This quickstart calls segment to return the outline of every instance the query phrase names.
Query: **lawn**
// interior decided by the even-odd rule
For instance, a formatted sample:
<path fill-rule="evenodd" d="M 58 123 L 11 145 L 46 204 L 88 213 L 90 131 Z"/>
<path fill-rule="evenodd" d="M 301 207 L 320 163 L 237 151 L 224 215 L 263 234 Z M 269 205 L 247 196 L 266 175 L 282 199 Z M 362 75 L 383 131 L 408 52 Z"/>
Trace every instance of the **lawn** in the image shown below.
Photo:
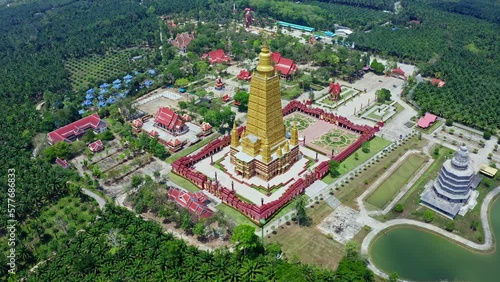
<path fill-rule="evenodd" d="M 373 140 L 368 141 L 370 150 L 368 153 L 363 153 L 361 148 L 358 149 L 341 163 L 339 170 L 340 173 L 343 174 L 347 173 L 373 156 L 391 144 L 390 141 L 377 136 L 372 139 Z M 356 159 L 356 152 L 358 155 L 358 159 Z"/>
<path fill-rule="evenodd" d="M 353 173 L 353 174 L 348 183 L 338 184 L 335 189 L 335 195 L 343 204 L 355 209 L 358 209 L 355 199 L 360 195 L 368 188 L 370 184 L 377 180 L 381 175 L 409 149 L 421 149 L 428 142 L 424 139 L 420 140 L 416 137 L 414 137 L 409 140 L 404 142 L 403 146 L 399 146 L 393 151 L 388 152 L 387 156 L 377 159 L 374 164 L 370 163 L 359 174 Z"/>
<path fill-rule="evenodd" d="M 149 51 L 145 49 L 131 48 L 129 49 L 115 51 L 111 51 L 104 55 L 93 55 L 80 58 L 73 58 L 65 61 L 65 68 L 69 71 L 71 84 L 74 91 L 84 91 L 90 87 L 96 87 L 98 82 L 104 80 L 110 82 L 110 81 L 121 77 L 134 69 L 134 65 L 129 60 L 134 56 L 147 54 Z"/>
<path fill-rule="evenodd" d="M 427 159 L 423 156 L 416 154 L 412 154 L 407 157 L 397 169 L 388 177 L 367 197 L 366 201 L 370 204 L 382 210 L 394 197 L 405 184 L 417 173 L 421 166 L 425 163 Z"/>
<path fill-rule="evenodd" d="M 211 136 L 205 139 L 204 139 L 196 144 L 185 149 L 173 155 L 166 159 L 167 163 L 171 164 L 176 160 L 180 158 L 188 155 L 201 148 L 215 139 L 221 135 L 218 133 L 216 133 Z"/>
<path fill-rule="evenodd" d="M 196 192 L 200 191 L 200 189 L 192 183 L 186 179 L 178 175 L 171 172 L 172 173 L 167 174 L 168 179 L 177 185 L 187 190 L 192 192 Z"/>
<path fill-rule="evenodd" d="M 376 137 L 369 141 L 368 140 L 370 151 L 369 153 L 363 153 L 360 147 L 358 150 L 357 150 L 347 158 L 340 164 L 339 173 L 343 174 L 347 173 L 379 152 L 392 143 L 387 140 L 377 136 Z M 331 177 L 328 173 L 322 180 L 324 183 L 329 184 L 333 183 L 336 179 Z M 356 161 L 356 152 L 358 154 L 358 158 Z"/>
<path fill-rule="evenodd" d="M 285 256 L 288 259 L 296 258 L 303 263 L 312 264 L 331 269 L 336 269 L 338 263 L 344 254 L 344 246 L 341 244 L 329 238 L 318 230 L 315 226 L 323 220 L 328 215 L 333 211 L 324 201 L 312 208 L 307 208 L 307 214 L 312 218 L 312 222 L 311 226 L 299 226 L 295 223 L 291 222 L 289 226 L 285 224 L 281 227 L 275 230 L 277 234 L 272 234 L 272 230 L 265 229 L 266 236 L 265 243 L 280 243 Z"/>
<path fill-rule="evenodd" d="M 249 225 L 255 227 L 256 229 L 259 228 L 258 225 L 251 220 L 240 212 L 233 208 L 223 203 L 222 203 L 217 206 L 217 210 L 221 211 L 239 225 Z"/>

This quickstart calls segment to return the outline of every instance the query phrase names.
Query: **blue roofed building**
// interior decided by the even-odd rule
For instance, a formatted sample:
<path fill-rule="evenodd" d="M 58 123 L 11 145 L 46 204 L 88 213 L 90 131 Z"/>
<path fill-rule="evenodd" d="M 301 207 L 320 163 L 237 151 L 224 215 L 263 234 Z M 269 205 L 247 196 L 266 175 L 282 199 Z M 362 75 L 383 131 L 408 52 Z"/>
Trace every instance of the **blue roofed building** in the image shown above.
<path fill-rule="evenodd" d="M 121 84 L 121 80 L 119 79 L 117 79 L 114 81 L 113 82 L 114 85 L 119 84 Z"/>
<path fill-rule="evenodd" d="M 105 99 L 103 95 L 99 95 L 98 98 L 99 102 L 100 101 L 106 100 Z"/>
<path fill-rule="evenodd" d="M 112 104 L 116 102 L 115 98 L 111 97 L 107 99 L 106 102 L 108 104 Z"/>
<path fill-rule="evenodd" d="M 133 78 L 134 77 L 129 74 L 127 74 L 127 75 L 123 77 L 123 80 L 127 81 L 128 80 L 132 80 Z"/>
<path fill-rule="evenodd" d="M 90 100 L 94 98 L 93 94 L 89 93 L 84 97 L 88 100 Z"/>
<path fill-rule="evenodd" d="M 155 75 L 156 73 L 157 72 L 153 69 L 149 69 L 148 72 L 150 75 Z"/>
<path fill-rule="evenodd" d="M 81 109 L 77 112 L 81 115 L 85 114 L 86 111 L 83 109 Z"/>
<path fill-rule="evenodd" d="M 113 89 L 120 89 L 121 88 L 121 84 L 114 84 L 113 87 Z"/>
<path fill-rule="evenodd" d="M 94 94 L 95 93 L 95 89 L 93 88 L 89 89 L 86 91 L 86 94 Z"/>
<path fill-rule="evenodd" d="M 106 89 L 102 89 L 99 91 L 99 95 L 102 95 L 108 93 L 108 90 Z"/>
<path fill-rule="evenodd" d="M 92 101 L 89 100 L 85 100 L 82 104 L 83 107 L 87 107 L 92 105 Z"/>
<path fill-rule="evenodd" d="M 140 74 L 137 70 L 136 72 L 135 70 L 134 75 L 136 75 Z"/>
<path fill-rule="evenodd" d="M 107 83 L 105 83 L 99 86 L 101 89 L 105 89 L 109 87 L 110 85 Z"/>
<path fill-rule="evenodd" d="M 107 105 L 106 102 L 102 101 L 101 100 L 98 104 L 98 106 L 99 108 L 104 107 Z"/>
<path fill-rule="evenodd" d="M 145 86 L 148 87 L 152 86 L 154 83 L 154 81 L 152 80 L 146 80 L 144 83 Z"/>

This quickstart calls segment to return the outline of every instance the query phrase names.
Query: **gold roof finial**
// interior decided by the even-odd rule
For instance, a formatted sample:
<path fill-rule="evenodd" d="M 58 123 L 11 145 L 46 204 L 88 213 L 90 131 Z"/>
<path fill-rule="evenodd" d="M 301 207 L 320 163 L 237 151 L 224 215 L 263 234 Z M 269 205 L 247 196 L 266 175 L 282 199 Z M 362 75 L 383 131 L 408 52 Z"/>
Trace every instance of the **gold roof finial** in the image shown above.
<path fill-rule="evenodd" d="M 262 47 L 261 52 L 259 55 L 259 63 L 257 67 L 257 71 L 262 74 L 271 72 L 275 69 L 271 60 L 271 55 L 270 51 L 266 42 L 264 42 Z"/>

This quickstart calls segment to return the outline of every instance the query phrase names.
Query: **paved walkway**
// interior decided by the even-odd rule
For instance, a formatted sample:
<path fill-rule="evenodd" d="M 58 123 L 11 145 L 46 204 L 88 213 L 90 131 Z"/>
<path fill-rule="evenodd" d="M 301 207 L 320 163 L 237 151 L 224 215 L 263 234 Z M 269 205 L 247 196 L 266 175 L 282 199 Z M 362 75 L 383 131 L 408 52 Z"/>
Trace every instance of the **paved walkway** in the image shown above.
<path fill-rule="evenodd" d="M 388 228 L 400 225 L 407 225 L 416 226 L 436 233 L 470 248 L 479 251 L 487 251 L 493 248 L 493 237 L 489 223 L 488 212 L 490 205 L 497 195 L 500 194 L 500 186 L 499 186 L 488 193 L 483 202 L 481 209 L 481 220 L 484 230 L 484 237 L 485 241 L 482 245 L 468 240 L 455 234 L 451 233 L 433 225 L 414 220 L 404 219 L 397 219 L 388 221 L 384 223 L 377 222 L 374 226 L 370 226 L 374 229 L 364 238 L 361 247 L 361 254 L 368 257 L 369 263 L 369 267 L 374 273 L 383 278 L 388 279 L 388 275 L 379 269 L 370 261 L 369 256 L 369 247 L 371 243 L 377 236 L 380 232 Z M 370 217 L 371 221 L 375 219 Z"/>
<path fill-rule="evenodd" d="M 95 199 L 97 202 L 101 210 L 105 208 L 106 203 L 105 199 L 96 194 L 89 190 L 84 188 L 82 188 L 82 193 L 87 195 Z"/>

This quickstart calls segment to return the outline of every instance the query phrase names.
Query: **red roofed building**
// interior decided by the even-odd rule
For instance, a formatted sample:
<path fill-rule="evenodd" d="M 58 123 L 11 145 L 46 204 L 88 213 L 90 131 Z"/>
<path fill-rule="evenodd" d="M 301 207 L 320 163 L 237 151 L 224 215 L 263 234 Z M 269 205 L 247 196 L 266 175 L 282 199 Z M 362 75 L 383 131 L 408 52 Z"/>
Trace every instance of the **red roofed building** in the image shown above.
<path fill-rule="evenodd" d="M 238 79 L 241 80 L 250 80 L 252 76 L 252 75 L 249 71 L 245 70 L 241 70 L 239 74 L 237 76 Z"/>
<path fill-rule="evenodd" d="M 201 127 L 202 131 L 202 135 L 205 136 L 209 135 L 211 132 L 212 127 L 209 123 L 205 122 L 203 122 L 200 127 Z"/>
<path fill-rule="evenodd" d="M 332 100 L 336 101 L 340 99 L 340 94 L 342 90 L 340 84 L 338 83 L 330 83 L 329 90 L 328 88 L 329 98 Z"/>
<path fill-rule="evenodd" d="M 132 123 L 133 131 L 137 133 L 140 133 L 141 129 L 141 128 L 143 125 L 143 121 L 140 119 L 135 119 Z"/>
<path fill-rule="evenodd" d="M 279 52 L 275 52 L 271 54 L 271 59 L 275 64 L 275 70 L 277 70 L 280 74 L 282 78 L 288 78 L 292 75 L 297 71 L 297 67 L 293 61 L 293 60 L 282 57 L 280 53 Z"/>
<path fill-rule="evenodd" d="M 185 32 L 178 34 L 177 35 L 175 39 L 173 39 L 169 40 L 169 43 L 181 50 L 181 51 L 186 52 L 186 49 L 190 42 L 195 38 L 194 33 L 190 33 Z"/>
<path fill-rule="evenodd" d="M 156 126 L 167 131 L 175 136 L 175 135 L 179 135 L 184 133 L 188 131 L 189 129 L 185 124 L 181 117 L 171 109 L 167 107 L 160 107 L 155 117 L 154 124 Z"/>
<path fill-rule="evenodd" d="M 177 151 L 181 150 L 184 144 L 185 143 L 179 140 L 180 139 L 174 138 L 176 139 L 171 139 L 167 142 L 167 146 L 169 150 L 173 152 L 177 152 Z"/>
<path fill-rule="evenodd" d="M 97 141 L 90 143 L 88 146 L 91 152 L 95 153 L 103 150 L 104 148 L 104 146 L 101 140 L 97 140 Z"/>
<path fill-rule="evenodd" d="M 391 73 L 393 77 L 396 77 L 401 79 L 406 80 L 405 72 L 400 68 L 394 68 L 396 69 L 392 69 Z"/>
<path fill-rule="evenodd" d="M 439 79 L 435 78 L 434 77 L 431 81 L 432 86 L 433 85 L 437 85 L 440 88 L 444 86 L 445 84 L 445 82 Z"/>
<path fill-rule="evenodd" d="M 149 137 L 155 138 L 159 136 L 159 133 L 155 130 L 151 130 L 148 134 Z"/>
<path fill-rule="evenodd" d="M 437 120 L 437 116 L 436 116 L 432 114 L 427 112 L 424 117 L 421 117 L 418 121 L 417 125 L 422 128 L 427 128 L 433 123 Z"/>
<path fill-rule="evenodd" d="M 222 49 L 219 49 L 214 51 L 207 53 L 209 54 L 203 54 L 201 58 L 203 59 L 207 59 L 208 58 L 210 64 L 222 63 L 226 63 L 230 60 L 228 56 L 226 55 Z"/>
<path fill-rule="evenodd" d="M 50 132 L 47 136 L 49 144 L 53 145 L 58 142 L 64 141 L 70 143 L 74 141 L 84 135 L 86 131 L 92 129 L 96 134 L 104 132 L 106 129 L 106 123 L 100 119 L 99 115 L 97 113 L 79 120 Z"/>
<path fill-rule="evenodd" d="M 62 168 L 67 169 L 70 167 L 69 163 L 65 160 L 60 158 L 56 158 L 56 161 L 55 162 L 62 167 Z"/>
<path fill-rule="evenodd" d="M 188 209 L 190 214 L 198 219 L 211 217 L 213 215 L 213 211 L 208 208 L 209 199 L 200 191 L 196 193 L 189 192 L 185 191 L 172 187 L 168 190 L 168 198 L 176 202 L 178 206 Z"/>

